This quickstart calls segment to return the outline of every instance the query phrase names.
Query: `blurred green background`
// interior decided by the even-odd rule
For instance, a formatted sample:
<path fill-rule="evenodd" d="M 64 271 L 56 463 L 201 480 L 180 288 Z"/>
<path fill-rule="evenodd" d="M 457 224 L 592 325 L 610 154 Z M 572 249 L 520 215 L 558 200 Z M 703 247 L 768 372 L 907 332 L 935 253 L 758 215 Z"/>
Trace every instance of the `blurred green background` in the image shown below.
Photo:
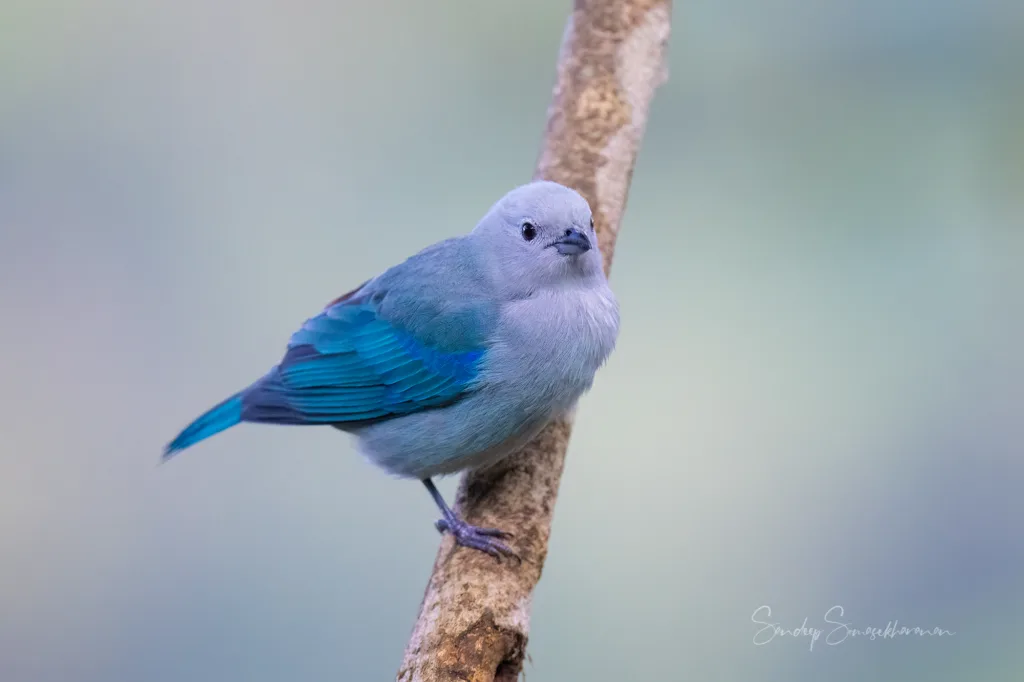
<path fill-rule="evenodd" d="M 1024 3 L 998 0 L 693 0 L 675 3 L 669 83 L 656 95 L 611 275 L 623 309 L 621 343 L 579 410 L 544 576 L 535 596 L 527 677 L 532 682 L 563 680 L 1024 680 L 1024 462 Z M 451 2 L 5 0 L 0 6 L 0 678 L 6 682 L 389 680 L 397 669 L 437 547 L 433 505 L 418 483 L 393 481 L 354 454 L 350 439 L 332 430 L 240 426 L 157 468 L 161 448 L 188 421 L 274 364 L 290 332 L 330 299 L 435 240 L 468 230 L 498 196 L 529 178 L 539 147 L 568 2 Z M 826 609 L 840 604 L 853 627 L 940 626 L 957 634 L 939 639 L 848 640 L 834 647 L 786 637 L 755 647 L 753 612 L 763 604 L 784 627 L 823 626 Z"/>

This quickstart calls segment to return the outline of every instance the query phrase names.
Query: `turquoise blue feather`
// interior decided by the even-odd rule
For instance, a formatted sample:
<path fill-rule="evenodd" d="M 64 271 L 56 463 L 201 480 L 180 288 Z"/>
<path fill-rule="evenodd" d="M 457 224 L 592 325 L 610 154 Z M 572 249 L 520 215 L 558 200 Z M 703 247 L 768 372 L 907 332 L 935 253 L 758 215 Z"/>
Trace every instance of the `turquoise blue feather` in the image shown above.
<path fill-rule="evenodd" d="M 481 348 L 442 351 L 431 347 L 397 324 L 382 318 L 375 304 L 347 300 L 331 306 L 322 313 L 310 319 L 291 337 L 287 354 L 278 366 L 244 393 L 242 417 L 244 421 L 298 424 L 362 422 L 410 413 L 452 403 L 472 387 L 485 351 Z"/>

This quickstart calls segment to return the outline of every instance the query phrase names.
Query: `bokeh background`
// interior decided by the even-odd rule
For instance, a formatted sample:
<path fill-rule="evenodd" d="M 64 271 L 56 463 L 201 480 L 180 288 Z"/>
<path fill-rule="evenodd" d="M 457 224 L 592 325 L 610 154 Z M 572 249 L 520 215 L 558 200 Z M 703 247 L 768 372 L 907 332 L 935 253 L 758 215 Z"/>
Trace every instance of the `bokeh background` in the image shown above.
<path fill-rule="evenodd" d="M 547 566 L 534 603 L 528 680 L 1024 680 L 1024 462 L 1024 4 L 1007 0 L 690 0 L 675 4 L 669 83 L 656 95 L 611 276 L 624 316 L 620 345 L 579 409 Z M 438 545 L 432 502 L 417 483 L 393 481 L 356 456 L 348 438 L 330 429 L 236 428 L 159 467 L 161 447 L 189 420 L 275 363 L 293 329 L 330 299 L 435 240 L 468 230 L 498 196 L 529 177 L 539 148 L 567 2 L 4 0 L 0 10 L 0 675 L 4 682 L 320 681 L 389 679 L 397 668 Z M 786 637 L 755 647 L 753 612 L 763 604 L 784 627 L 823 626 L 826 609 L 840 604 L 853 626 L 918 625 L 955 631 L 943 639 L 848 640 L 834 647 Z"/>

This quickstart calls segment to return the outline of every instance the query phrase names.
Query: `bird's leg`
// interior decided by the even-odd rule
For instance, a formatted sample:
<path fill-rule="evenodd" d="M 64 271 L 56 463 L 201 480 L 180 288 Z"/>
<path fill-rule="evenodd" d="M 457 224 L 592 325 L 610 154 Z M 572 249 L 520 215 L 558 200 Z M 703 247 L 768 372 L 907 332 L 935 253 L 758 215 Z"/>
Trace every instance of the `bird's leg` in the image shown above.
<path fill-rule="evenodd" d="M 518 558 L 517 554 L 506 544 L 500 540 L 511 538 L 511 534 L 495 528 L 484 528 L 473 526 L 458 518 L 454 512 L 447 504 L 433 483 L 431 479 L 423 479 L 423 483 L 442 513 L 443 517 L 435 522 L 435 526 L 440 533 L 448 532 L 452 534 L 457 544 L 482 551 L 500 559 L 503 555 Z"/>

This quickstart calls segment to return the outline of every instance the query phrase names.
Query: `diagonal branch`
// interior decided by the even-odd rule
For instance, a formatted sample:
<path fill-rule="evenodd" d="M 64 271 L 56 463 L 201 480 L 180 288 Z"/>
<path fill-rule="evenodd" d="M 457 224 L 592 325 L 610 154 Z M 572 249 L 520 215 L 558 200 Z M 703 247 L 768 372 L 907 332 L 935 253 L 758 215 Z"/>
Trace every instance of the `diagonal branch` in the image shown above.
<path fill-rule="evenodd" d="M 397 679 L 401 682 L 433 682 L 452 680 L 479 682 L 514 682 L 521 670 L 528 634 L 531 598 L 547 553 L 552 517 L 571 429 L 571 420 L 555 421 L 519 453 L 489 469 L 468 474 L 461 480 L 456 507 L 470 524 L 506 529 L 516 534 L 512 544 L 522 557 L 522 563 L 499 563 L 483 553 L 455 548 L 449 535 L 443 539 Z M 544 142 L 534 177 L 553 180 L 581 191 L 592 207 L 606 270 L 610 267 L 634 165 L 655 90 L 667 78 L 666 49 L 670 28 L 671 0 L 577 0 L 563 37 Z"/>

